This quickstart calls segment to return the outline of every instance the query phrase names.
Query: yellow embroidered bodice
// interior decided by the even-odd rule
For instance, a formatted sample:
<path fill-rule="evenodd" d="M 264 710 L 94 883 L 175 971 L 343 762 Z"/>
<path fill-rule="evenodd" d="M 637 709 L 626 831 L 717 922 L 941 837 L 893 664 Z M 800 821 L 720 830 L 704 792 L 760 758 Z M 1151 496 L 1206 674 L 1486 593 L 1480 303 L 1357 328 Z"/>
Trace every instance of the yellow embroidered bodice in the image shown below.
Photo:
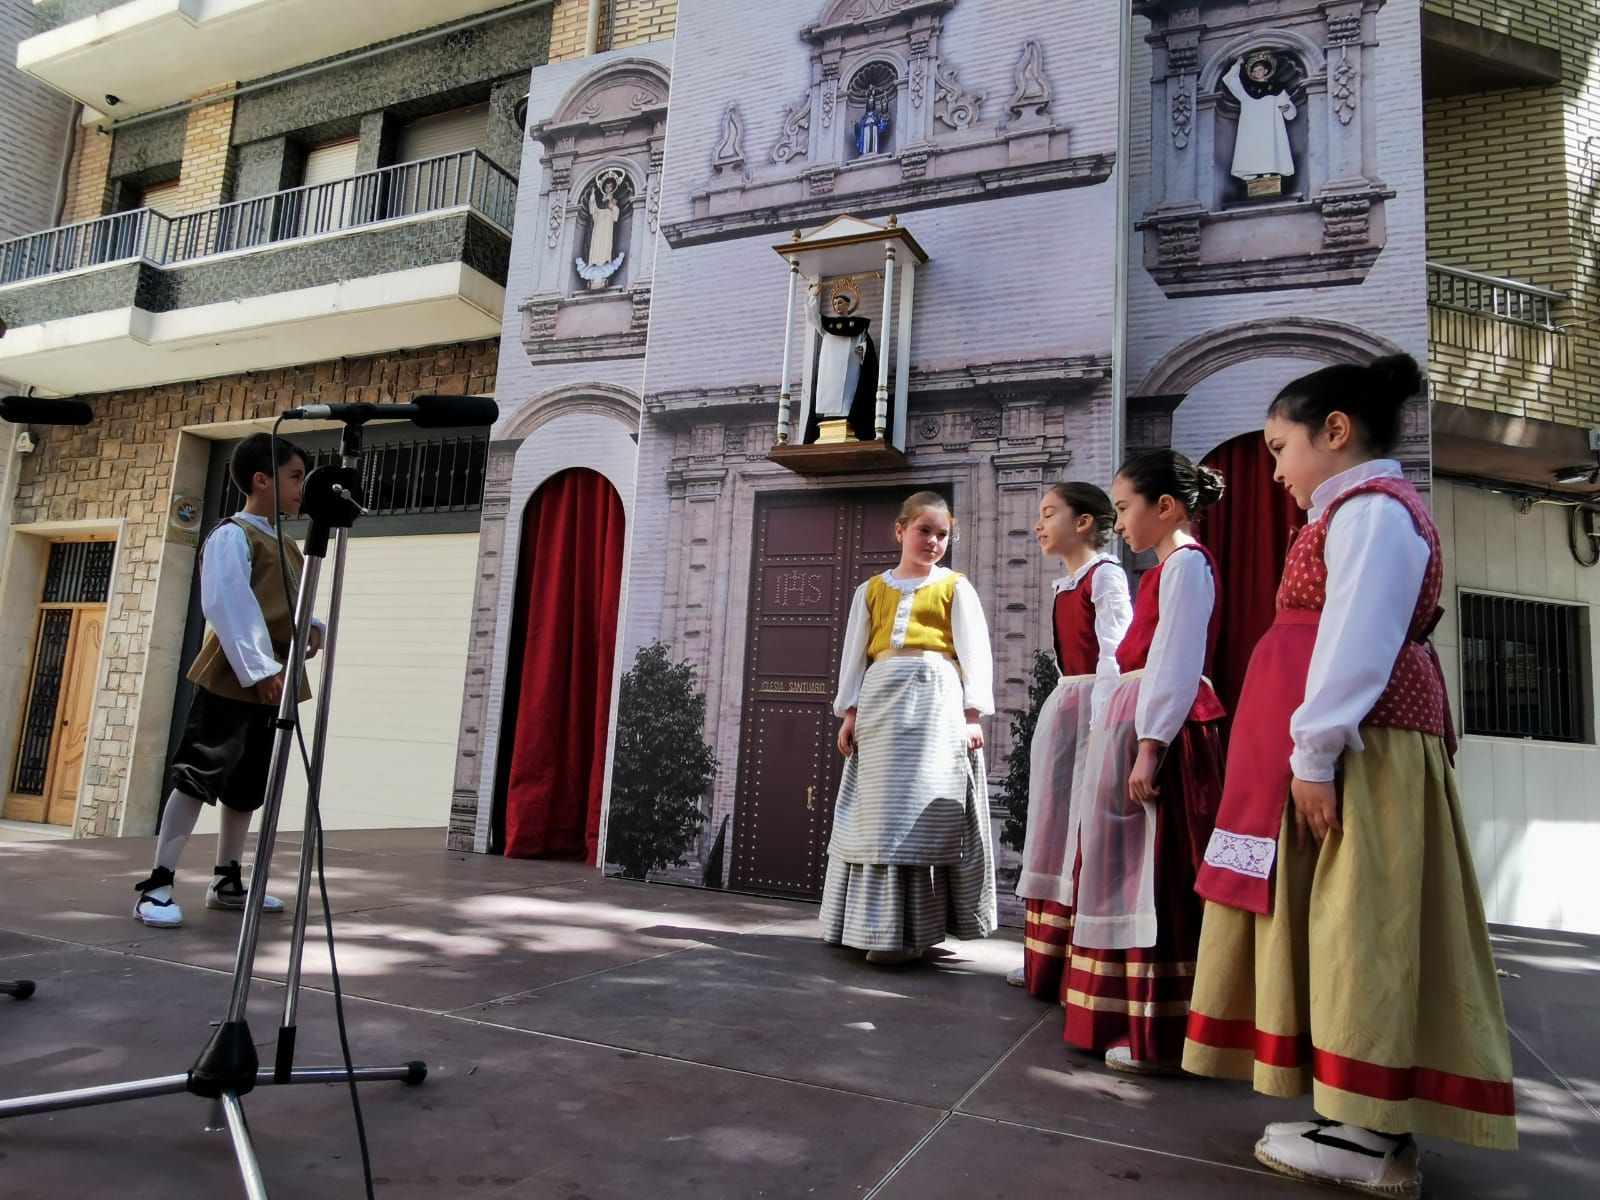
<path fill-rule="evenodd" d="M 933 651 L 955 658 L 956 650 L 952 626 L 952 607 L 958 583 L 964 576 L 952 571 L 910 592 L 894 586 L 880 574 L 868 581 L 866 597 L 872 632 L 868 648 L 868 660 L 874 659 L 887 652 L 899 649 Z"/>

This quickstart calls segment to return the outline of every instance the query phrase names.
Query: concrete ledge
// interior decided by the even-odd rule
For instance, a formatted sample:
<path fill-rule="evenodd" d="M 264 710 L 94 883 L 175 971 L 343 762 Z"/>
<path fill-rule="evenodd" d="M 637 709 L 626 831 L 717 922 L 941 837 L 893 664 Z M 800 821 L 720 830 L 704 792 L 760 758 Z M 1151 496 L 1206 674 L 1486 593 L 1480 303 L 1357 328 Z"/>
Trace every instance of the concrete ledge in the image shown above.
<path fill-rule="evenodd" d="M 1454 95 L 1557 84 L 1562 80 L 1562 59 L 1558 50 L 1425 10 L 1422 15 L 1424 98 L 1433 100 Z"/>

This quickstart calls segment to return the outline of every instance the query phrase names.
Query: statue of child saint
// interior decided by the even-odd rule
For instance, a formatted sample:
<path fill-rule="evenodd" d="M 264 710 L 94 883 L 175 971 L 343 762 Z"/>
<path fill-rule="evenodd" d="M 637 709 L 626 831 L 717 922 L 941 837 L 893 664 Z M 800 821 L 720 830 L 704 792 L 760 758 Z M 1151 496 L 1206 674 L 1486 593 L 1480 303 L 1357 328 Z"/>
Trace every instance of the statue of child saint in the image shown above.
<path fill-rule="evenodd" d="M 1298 109 L 1291 97 L 1275 82 L 1278 71 L 1278 57 L 1269 50 L 1259 50 L 1238 57 L 1222 80 L 1223 85 L 1239 103 L 1240 109 L 1231 173 L 1245 182 L 1292 176 L 1297 172 L 1289 138 L 1288 125 L 1298 116 Z"/>

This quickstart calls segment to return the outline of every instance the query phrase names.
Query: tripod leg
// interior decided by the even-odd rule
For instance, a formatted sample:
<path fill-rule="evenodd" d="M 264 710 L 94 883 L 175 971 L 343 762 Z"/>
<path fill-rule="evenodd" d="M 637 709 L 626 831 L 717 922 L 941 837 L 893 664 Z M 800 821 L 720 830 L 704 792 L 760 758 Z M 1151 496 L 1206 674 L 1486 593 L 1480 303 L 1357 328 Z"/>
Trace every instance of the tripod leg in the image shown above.
<path fill-rule="evenodd" d="M 187 1090 L 188 1075 L 178 1074 L 123 1083 L 97 1086 L 0 1101 L 0 1119 L 179 1093 Z"/>
<path fill-rule="evenodd" d="M 318 816 L 334 676 L 338 633 L 349 533 L 347 527 L 336 530 L 331 599 L 323 646 L 323 660 L 313 738 L 295 908 L 285 990 L 284 1009 L 276 1049 L 275 1078 L 282 1083 L 293 1068 L 298 1000 L 305 938 L 310 905 L 311 879 L 318 851 Z"/>
<path fill-rule="evenodd" d="M 267 1200 L 267 1193 L 263 1175 L 251 1139 L 242 1104 L 237 1095 L 230 1091 L 224 1091 L 219 1098 L 224 1110 L 227 1125 L 232 1141 L 242 1180 L 248 1200 Z"/>
<path fill-rule="evenodd" d="M 233 988 L 227 1014 L 191 1068 L 189 1090 L 199 1095 L 213 1098 L 226 1091 L 246 1094 L 255 1086 L 257 1058 L 246 1020 L 246 1013 L 259 937 L 263 898 L 266 892 L 290 753 L 294 742 L 294 722 L 320 568 L 326 549 L 327 529 L 313 519 L 295 610 L 296 636 L 285 674 L 285 685 L 276 720 L 276 729 L 248 902 L 245 906 L 233 975 Z"/>

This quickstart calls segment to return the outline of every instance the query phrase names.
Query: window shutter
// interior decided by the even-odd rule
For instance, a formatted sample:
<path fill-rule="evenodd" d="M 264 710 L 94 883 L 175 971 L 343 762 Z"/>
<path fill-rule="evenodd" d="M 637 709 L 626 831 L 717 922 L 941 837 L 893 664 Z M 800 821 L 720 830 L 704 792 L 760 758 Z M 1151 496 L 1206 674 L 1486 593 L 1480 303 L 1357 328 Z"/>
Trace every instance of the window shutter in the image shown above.
<path fill-rule="evenodd" d="M 413 162 L 479 148 L 487 135 L 489 104 L 483 103 L 413 120 L 402 129 L 398 147 L 398 162 Z"/>

